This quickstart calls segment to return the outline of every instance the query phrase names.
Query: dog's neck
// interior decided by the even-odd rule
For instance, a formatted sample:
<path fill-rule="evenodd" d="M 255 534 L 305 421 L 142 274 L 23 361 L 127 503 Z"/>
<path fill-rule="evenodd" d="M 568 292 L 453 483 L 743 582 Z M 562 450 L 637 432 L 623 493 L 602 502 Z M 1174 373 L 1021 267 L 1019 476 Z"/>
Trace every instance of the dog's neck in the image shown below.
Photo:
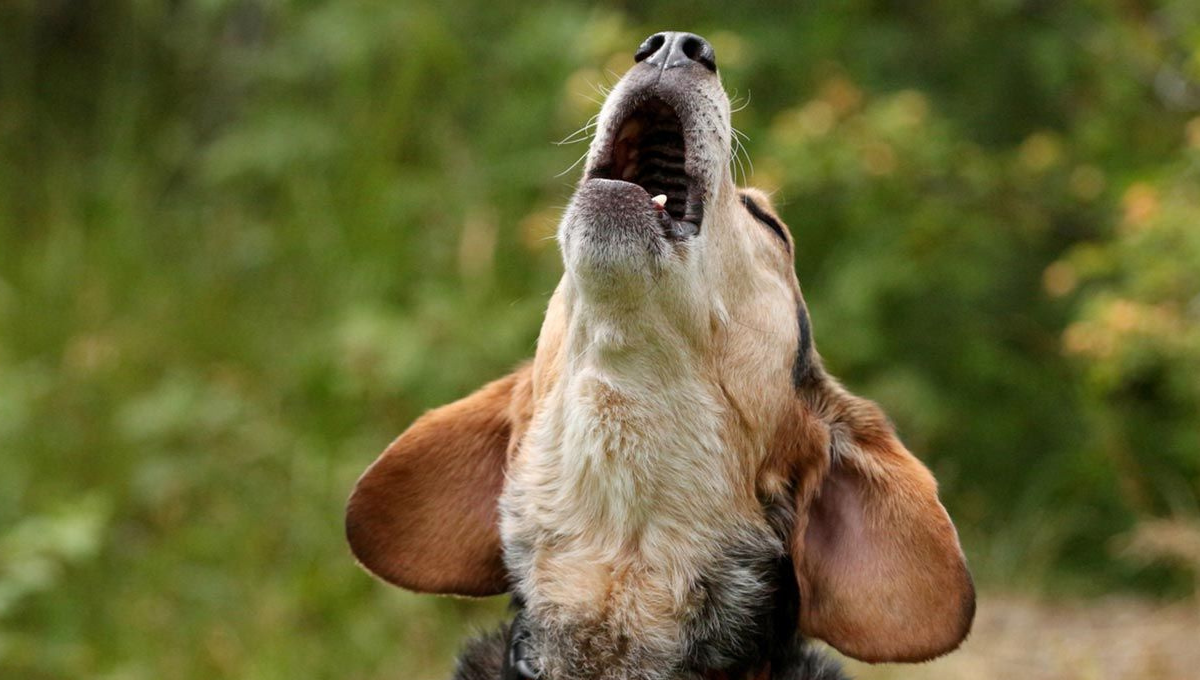
<path fill-rule="evenodd" d="M 563 667 L 604 658 L 605 674 L 590 677 L 667 678 L 678 672 L 678 661 L 708 641 L 700 636 L 736 637 L 740 632 L 723 629 L 727 613 L 714 607 L 755 607 L 770 589 L 771 562 L 784 552 L 782 544 L 766 524 L 751 479 L 746 479 L 747 435 L 739 427 L 714 365 L 701 359 L 712 347 L 649 311 L 626 319 L 588 309 L 565 325 L 559 377 L 543 397 L 511 471 L 502 502 L 505 557 L 533 624 L 545 633 L 539 640 L 546 658 L 562 659 Z M 725 602 L 718 602 L 708 590 L 712 581 L 720 581 Z M 559 669 L 552 677 L 573 678 L 579 672 Z"/>
<path fill-rule="evenodd" d="M 672 530 L 676 521 L 702 536 L 713 507 L 740 495 L 730 487 L 742 476 L 729 425 L 729 406 L 722 393 L 712 360 L 712 333 L 695 319 L 680 320 L 673 306 L 644 302 L 644 308 L 632 311 L 608 303 L 584 301 L 568 294 L 564 303 L 569 311 L 559 378 L 543 400 L 523 447 L 523 460 L 513 468 L 519 484 L 544 492 L 540 507 L 553 513 L 543 523 L 572 540 L 610 555 L 618 546 L 623 560 L 673 560 L 682 547 L 653 541 L 655 529 Z M 724 518 L 712 516 L 713 526 L 726 524 Z"/>
<path fill-rule="evenodd" d="M 634 546 L 629 559 L 674 560 L 687 547 L 653 540 L 655 529 L 675 531 L 675 523 L 703 536 L 708 523 L 723 524 L 710 498 L 731 499 L 738 493 L 729 486 L 738 478 L 727 435 L 727 407 L 707 368 L 682 334 L 656 334 L 647 339 L 640 329 L 601 327 L 577 340 L 589 347 L 567 360 L 568 368 L 549 404 L 544 425 L 530 436 L 531 457 L 556 469 L 557 480 L 575 493 L 559 497 L 555 505 L 561 512 L 582 512 L 576 536 L 593 545 L 627 540 L 637 533 L 652 532 Z M 696 505 L 700 498 L 710 499 L 701 508 Z"/>

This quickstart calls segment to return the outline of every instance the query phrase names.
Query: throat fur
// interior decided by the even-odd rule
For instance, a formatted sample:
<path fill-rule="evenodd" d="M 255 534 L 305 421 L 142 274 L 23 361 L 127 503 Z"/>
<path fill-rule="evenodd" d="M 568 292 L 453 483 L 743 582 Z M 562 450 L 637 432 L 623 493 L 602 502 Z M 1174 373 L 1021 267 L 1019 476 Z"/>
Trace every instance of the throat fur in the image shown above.
<path fill-rule="evenodd" d="M 560 382 L 562 408 L 533 424 L 502 501 L 506 561 L 523 604 L 532 646 L 554 680 L 617 679 L 659 680 L 690 677 L 705 669 L 736 669 L 765 654 L 764 642 L 775 637 L 773 618 L 781 601 L 780 576 L 786 553 L 782 539 L 770 527 L 729 441 L 729 410 L 698 381 L 682 380 L 675 384 L 617 386 L 613 380 L 584 372 L 577 379 Z"/>

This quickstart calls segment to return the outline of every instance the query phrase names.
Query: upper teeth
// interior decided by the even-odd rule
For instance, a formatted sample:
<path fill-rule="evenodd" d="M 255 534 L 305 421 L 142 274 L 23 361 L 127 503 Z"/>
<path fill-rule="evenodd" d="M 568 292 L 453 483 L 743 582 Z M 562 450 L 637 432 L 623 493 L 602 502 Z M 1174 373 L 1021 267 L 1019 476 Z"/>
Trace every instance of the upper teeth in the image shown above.
<path fill-rule="evenodd" d="M 667 196 L 664 194 L 659 194 L 661 195 L 654 196 L 651 200 L 655 203 L 661 207 L 665 207 L 667 200 Z"/>

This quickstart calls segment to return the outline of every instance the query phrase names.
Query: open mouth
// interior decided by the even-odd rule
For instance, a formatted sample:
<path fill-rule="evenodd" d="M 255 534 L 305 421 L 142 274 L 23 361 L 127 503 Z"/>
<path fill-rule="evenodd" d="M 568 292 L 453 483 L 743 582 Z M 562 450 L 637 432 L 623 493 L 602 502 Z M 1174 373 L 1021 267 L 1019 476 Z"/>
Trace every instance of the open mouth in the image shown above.
<path fill-rule="evenodd" d="M 703 220 L 703 193 L 686 171 L 687 152 L 682 122 L 674 109 L 660 99 L 652 98 L 637 107 L 617 128 L 607 162 L 603 162 L 590 173 L 590 178 L 621 180 L 638 185 L 650 195 L 666 226 L 666 235 L 680 237 L 696 235 Z"/>

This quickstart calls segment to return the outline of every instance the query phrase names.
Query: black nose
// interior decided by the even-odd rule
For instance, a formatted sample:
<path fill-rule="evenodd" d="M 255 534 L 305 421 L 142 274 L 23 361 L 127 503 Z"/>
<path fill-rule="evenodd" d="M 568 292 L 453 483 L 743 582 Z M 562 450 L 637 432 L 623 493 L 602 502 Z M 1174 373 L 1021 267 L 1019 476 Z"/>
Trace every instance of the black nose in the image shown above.
<path fill-rule="evenodd" d="M 711 71 L 716 72 L 715 51 L 708 41 L 695 34 L 683 32 L 662 32 L 653 35 L 646 39 L 634 54 L 635 62 L 645 62 L 666 69 L 694 63 L 699 63 Z"/>

